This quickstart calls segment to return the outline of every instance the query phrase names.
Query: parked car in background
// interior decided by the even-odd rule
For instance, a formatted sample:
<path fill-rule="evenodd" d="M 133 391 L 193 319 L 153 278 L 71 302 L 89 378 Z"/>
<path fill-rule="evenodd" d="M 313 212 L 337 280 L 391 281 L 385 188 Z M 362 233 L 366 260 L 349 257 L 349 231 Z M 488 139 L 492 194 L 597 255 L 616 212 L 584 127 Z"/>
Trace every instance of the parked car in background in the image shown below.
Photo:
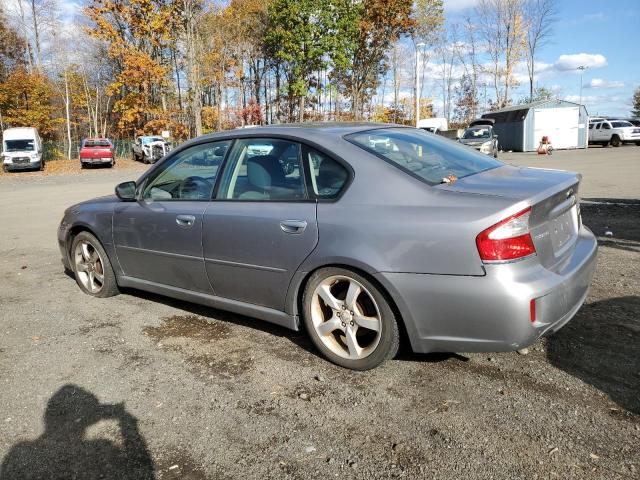
<path fill-rule="evenodd" d="M 414 128 L 375 124 L 312 124 L 308 126 L 260 127 L 212 134 L 184 143 L 136 180 L 117 185 L 116 195 L 89 200 L 66 210 L 57 234 L 64 265 L 74 272 L 79 289 L 92 296 L 107 297 L 117 294 L 120 287 L 137 288 L 242 314 L 297 330 L 303 325 L 320 353 L 340 366 L 361 370 L 372 368 L 397 354 L 401 331 L 405 331 L 415 352 L 473 352 L 518 350 L 563 327 L 583 304 L 595 269 L 597 241 L 582 223 L 577 205 L 580 174 L 507 165 L 451 141 Z M 298 159 L 292 172 L 286 174 L 281 157 L 294 158 Z"/>
<path fill-rule="evenodd" d="M 444 131 L 448 130 L 448 122 L 446 118 L 442 117 L 436 117 L 434 118 L 422 119 L 418 121 L 417 127 L 426 131 L 433 133 L 437 133 L 440 131 Z"/>
<path fill-rule="evenodd" d="M 34 169 L 44 170 L 45 163 L 42 140 L 36 128 L 28 127 L 22 127 L 18 128 L 11 128 L 4 130 L 2 142 L 2 159 L 3 169 L 5 172 L 17 170 Z"/>
<path fill-rule="evenodd" d="M 113 149 L 113 145 L 109 139 L 103 138 L 87 138 L 83 140 L 79 155 L 82 168 L 88 165 L 108 165 L 112 168 L 115 164 L 115 158 Z"/>
<path fill-rule="evenodd" d="M 640 127 L 640 119 L 635 118 L 633 119 L 627 119 L 627 121 L 636 127 Z"/>
<path fill-rule="evenodd" d="M 599 122 L 593 122 L 589 124 L 589 144 L 599 144 L 606 147 L 610 144 L 615 147 L 618 147 L 625 143 L 634 143 L 640 146 L 640 128 L 627 121 L 621 120 L 607 120 Z"/>
<path fill-rule="evenodd" d="M 134 161 L 141 161 L 144 163 L 154 163 L 171 151 L 171 143 L 167 141 L 161 136 L 141 136 L 136 138 L 136 139 L 132 145 L 132 157 Z"/>
<path fill-rule="evenodd" d="M 459 142 L 467 146 L 472 147 L 484 154 L 490 155 L 497 159 L 499 149 L 498 142 L 498 138 L 493 129 L 494 119 L 478 119 L 471 122 L 468 128 L 464 130 L 463 135 L 459 138 Z"/>

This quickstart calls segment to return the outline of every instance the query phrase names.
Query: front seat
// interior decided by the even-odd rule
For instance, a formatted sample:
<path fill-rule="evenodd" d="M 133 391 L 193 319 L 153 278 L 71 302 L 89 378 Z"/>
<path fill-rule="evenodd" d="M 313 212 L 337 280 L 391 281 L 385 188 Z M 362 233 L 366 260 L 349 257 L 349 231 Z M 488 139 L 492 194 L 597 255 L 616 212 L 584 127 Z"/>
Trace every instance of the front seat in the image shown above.
<path fill-rule="evenodd" d="M 247 159 L 247 179 L 249 184 L 248 189 L 237 197 L 241 199 L 260 200 L 276 199 L 280 197 L 284 197 L 285 192 L 291 194 L 291 189 L 286 188 L 286 178 L 280 163 L 276 157 L 269 155 L 262 155 L 253 157 Z"/>

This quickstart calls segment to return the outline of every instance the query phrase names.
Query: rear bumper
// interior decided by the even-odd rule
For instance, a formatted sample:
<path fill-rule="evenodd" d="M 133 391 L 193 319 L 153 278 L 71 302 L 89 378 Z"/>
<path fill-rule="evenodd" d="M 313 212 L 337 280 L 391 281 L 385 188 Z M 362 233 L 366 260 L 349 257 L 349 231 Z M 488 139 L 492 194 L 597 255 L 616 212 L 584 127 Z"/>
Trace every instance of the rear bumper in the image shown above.
<path fill-rule="evenodd" d="M 113 158 L 81 158 L 80 160 L 82 164 L 109 164 L 113 162 Z"/>
<path fill-rule="evenodd" d="M 404 273 L 378 273 L 377 278 L 393 296 L 402 315 L 414 351 L 421 352 L 445 351 L 452 352 L 512 351 L 528 346 L 542 336 L 559 330 L 575 315 L 585 301 L 596 266 L 597 244 L 595 237 L 588 229 L 582 226 L 573 255 L 557 273 L 540 266 L 535 257 L 515 263 L 485 266 L 486 276 L 431 275 Z M 536 321 L 530 322 L 530 303 L 533 298 L 536 304 Z"/>

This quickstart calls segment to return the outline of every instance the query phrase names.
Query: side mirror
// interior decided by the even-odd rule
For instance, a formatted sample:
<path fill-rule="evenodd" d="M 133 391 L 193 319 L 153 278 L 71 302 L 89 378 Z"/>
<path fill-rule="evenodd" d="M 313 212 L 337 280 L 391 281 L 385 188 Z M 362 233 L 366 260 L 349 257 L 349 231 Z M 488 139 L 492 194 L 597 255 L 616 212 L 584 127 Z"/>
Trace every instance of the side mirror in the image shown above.
<path fill-rule="evenodd" d="M 136 201 L 136 185 L 135 181 L 128 181 L 118 184 L 115 188 L 115 193 L 118 198 L 123 201 Z"/>

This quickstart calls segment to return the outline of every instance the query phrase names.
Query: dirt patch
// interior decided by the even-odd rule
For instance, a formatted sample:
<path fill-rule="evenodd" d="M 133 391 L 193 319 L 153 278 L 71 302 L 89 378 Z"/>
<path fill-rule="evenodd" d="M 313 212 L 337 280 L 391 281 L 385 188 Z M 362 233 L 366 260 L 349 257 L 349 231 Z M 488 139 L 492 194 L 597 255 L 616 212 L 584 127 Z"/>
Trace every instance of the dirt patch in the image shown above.
<path fill-rule="evenodd" d="M 157 480 L 171 480 L 175 479 L 186 480 L 206 480 L 227 478 L 216 474 L 214 477 L 207 475 L 203 466 L 197 464 L 195 460 L 187 453 L 181 450 L 163 453 L 162 457 L 157 463 L 155 471 Z"/>
<path fill-rule="evenodd" d="M 207 342 L 227 338 L 231 333 L 231 329 L 226 325 L 222 323 L 213 321 L 194 315 L 176 315 L 166 319 L 160 327 L 145 327 L 144 332 L 156 341 L 159 341 L 170 338 L 182 337 Z"/>
<path fill-rule="evenodd" d="M 187 361 L 191 366 L 192 372 L 203 378 L 208 379 L 218 378 L 229 379 L 245 373 L 251 369 L 253 362 L 249 348 L 235 345 L 230 327 L 222 322 L 210 320 L 194 315 L 169 316 L 160 327 L 144 327 L 144 333 L 156 341 L 158 346 L 176 351 L 187 357 Z M 223 354 L 218 345 L 212 349 L 212 342 L 224 342 L 226 347 Z"/>

